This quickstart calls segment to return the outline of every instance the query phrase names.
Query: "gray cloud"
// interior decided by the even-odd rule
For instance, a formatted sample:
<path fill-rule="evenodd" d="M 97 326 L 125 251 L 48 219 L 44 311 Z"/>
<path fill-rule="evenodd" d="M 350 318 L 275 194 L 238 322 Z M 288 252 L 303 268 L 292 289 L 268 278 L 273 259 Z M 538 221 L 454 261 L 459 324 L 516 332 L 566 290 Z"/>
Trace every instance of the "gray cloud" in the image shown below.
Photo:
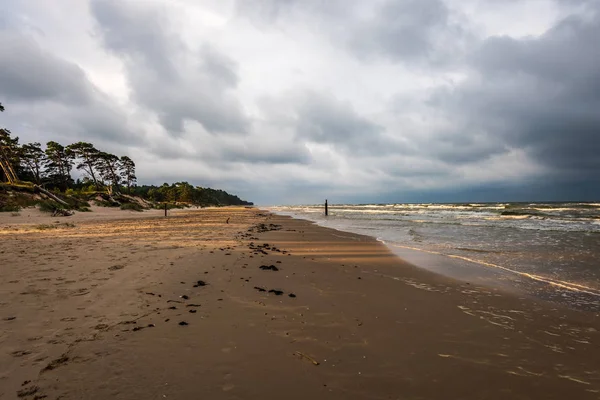
<path fill-rule="evenodd" d="M 69 141 L 90 140 L 113 147 L 117 144 L 139 142 L 142 138 L 141 133 L 130 130 L 127 116 L 113 104 L 113 101 L 95 87 L 89 80 L 81 67 L 54 55 L 40 47 L 33 38 L 14 30 L 2 29 L 0 33 L 0 96 L 7 108 L 6 116 L 7 126 L 11 127 L 15 135 L 42 142 L 54 139 Z"/>
<path fill-rule="evenodd" d="M 7 101 L 57 101 L 67 104 L 88 104 L 92 101 L 93 89 L 87 79 L 83 70 L 76 65 L 65 61 L 43 50 L 31 39 L 20 34 L 5 30 L 0 30 L 0 91 Z"/>
<path fill-rule="evenodd" d="M 595 38 L 600 37 L 600 15 L 598 7 L 595 13 L 586 17 L 570 16 L 560 21 L 541 37 L 518 39 L 506 37 L 493 37 L 486 40 L 472 58 L 472 65 L 476 73 L 473 77 L 449 92 L 437 93 L 435 104 L 445 108 L 450 114 L 462 116 L 470 125 L 510 147 L 524 149 L 536 160 L 551 170 L 555 179 L 583 175 L 595 180 L 600 165 L 600 105 L 600 49 Z"/>
<path fill-rule="evenodd" d="M 296 99 L 294 105 L 295 117 L 294 115 L 296 139 L 324 144 L 328 144 L 345 153 L 359 155 L 382 154 L 401 151 L 400 145 L 386 135 L 385 128 L 356 112 L 352 105 L 348 102 L 341 101 L 330 95 L 323 93 L 307 92 Z"/>
<path fill-rule="evenodd" d="M 126 66 L 128 79 L 137 103 L 143 105 L 157 114 L 163 126 L 173 134 L 180 134 L 183 130 L 183 125 L 186 120 L 192 120 L 201 123 L 206 130 L 213 133 L 247 133 L 250 123 L 235 95 L 235 90 L 238 80 L 235 62 L 207 44 L 202 45 L 198 50 L 189 49 L 173 29 L 172 23 L 166 16 L 165 10 L 154 8 L 147 3 L 124 2 L 115 0 L 92 0 L 91 5 L 92 13 L 98 24 L 100 34 L 105 46 L 124 60 Z"/>
<path fill-rule="evenodd" d="M 287 21 L 292 21 L 302 24 L 308 20 L 337 44 L 345 47 L 352 53 L 364 61 L 371 62 L 374 56 L 402 62 L 419 62 L 424 61 L 431 65 L 454 63 L 464 55 L 466 46 L 472 42 L 472 35 L 468 27 L 468 20 L 458 13 L 450 9 L 443 0 L 378 0 L 365 3 L 360 2 L 334 1 L 262 0 L 250 3 L 242 0 L 236 2 L 239 14 L 258 21 L 262 24 L 269 23 L 285 29 Z"/>
<path fill-rule="evenodd" d="M 226 146 L 219 150 L 219 158 L 229 162 L 259 164 L 308 164 L 311 160 L 310 154 L 305 147 L 301 147 L 285 145 L 281 146 L 277 145 L 272 146 L 268 144 L 257 146 L 253 143 L 248 144 L 241 144 Z"/>
<path fill-rule="evenodd" d="M 450 10 L 442 0 L 406 0 L 402 1 L 388 0 L 371 17 L 356 21 L 356 27 L 348 32 L 348 43 L 352 49 L 364 58 L 378 54 L 400 61 L 411 61 L 419 59 L 424 59 L 437 63 L 449 61 L 458 55 L 456 51 L 462 50 L 463 42 L 468 38 L 468 34 L 457 19 L 455 20 Z"/>

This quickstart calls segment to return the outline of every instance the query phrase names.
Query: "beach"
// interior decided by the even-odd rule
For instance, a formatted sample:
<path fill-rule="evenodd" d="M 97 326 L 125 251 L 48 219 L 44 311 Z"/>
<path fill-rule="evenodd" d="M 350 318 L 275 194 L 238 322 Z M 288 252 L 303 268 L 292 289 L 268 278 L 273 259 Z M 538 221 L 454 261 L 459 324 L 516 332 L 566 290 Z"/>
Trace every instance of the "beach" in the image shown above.
<path fill-rule="evenodd" d="M 580 310 L 472 282 L 446 277 L 407 263 L 374 238 L 317 226 L 309 221 L 276 215 L 254 208 L 230 207 L 172 211 L 166 219 L 159 210 L 140 213 L 113 210 L 102 213 L 78 213 L 72 217 L 53 218 L 23 211 L 17 216 L 0 216 L 0 399 L 109 399 L 309 399 L 600 399 L 600 316 L 592 311 Z"/>

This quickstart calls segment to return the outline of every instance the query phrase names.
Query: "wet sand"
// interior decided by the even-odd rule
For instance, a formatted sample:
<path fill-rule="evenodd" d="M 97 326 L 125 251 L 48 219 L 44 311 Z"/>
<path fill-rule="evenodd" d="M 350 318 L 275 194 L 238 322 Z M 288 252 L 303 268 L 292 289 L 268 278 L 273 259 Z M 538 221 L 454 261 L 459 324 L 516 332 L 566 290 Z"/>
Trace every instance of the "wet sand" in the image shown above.
<path fill-rule="evenodd" d="M 322 228 L 305 221 L 270 215 L 255 209 L 229 208 L 180 212 L 168 218 L 138 214 L 135 219 L 117 219 L 119 214 L 100 220 L 60 219 L 59 228 L 40 230 L 31 224 L 19 225 L 25 216 L 13 217 L 10 229 L 0 224 L 0 399 L 24 398 L 73 399 L 252 399 L 256 398 L 395 399 L 600 399 L 600 316 L 569 309 L 440 276 L 405 263 L 372 238 Z"/>

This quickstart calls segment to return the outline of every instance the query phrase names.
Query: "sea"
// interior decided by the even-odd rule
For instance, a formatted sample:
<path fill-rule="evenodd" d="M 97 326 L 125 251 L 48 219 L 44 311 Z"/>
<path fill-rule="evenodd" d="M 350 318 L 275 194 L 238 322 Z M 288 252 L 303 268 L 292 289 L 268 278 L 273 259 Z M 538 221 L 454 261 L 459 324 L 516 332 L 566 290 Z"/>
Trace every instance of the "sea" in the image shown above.
<path fill-rule="evenodd" d="M 600 203 L 570 203 L 484 203 L 460 204 L 392 204 L 329 205 L 329 216 L 324 216 L 324 205 L 280 206 L 268 208 L 274 213 L 309 220 L 324 227 L 371 236 L 386 244 L 400 257 L 417 266 L 464 281 L 515 291 L 525 296 L 533 296 L 568 307 L 600 313 Z"/>

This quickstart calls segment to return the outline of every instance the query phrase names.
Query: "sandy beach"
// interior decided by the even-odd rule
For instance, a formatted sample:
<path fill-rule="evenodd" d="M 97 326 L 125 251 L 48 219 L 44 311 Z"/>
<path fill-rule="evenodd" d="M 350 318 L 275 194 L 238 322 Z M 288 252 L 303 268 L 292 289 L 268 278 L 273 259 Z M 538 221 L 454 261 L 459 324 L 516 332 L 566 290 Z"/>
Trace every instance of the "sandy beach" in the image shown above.
<path fill-rule="evenodd" d="M 309 399 L 600 399 L 600 316 L 437 275 L 402 261 L 375 239 L 319 227 L 306 221 L 277 216 L 252 207 L 175 210 L 165 219 L 159 210 L 140 213 L 111 210 L 53 218 L 24 210 L 17 216 L 0 214 L 0 399 Z"/>

